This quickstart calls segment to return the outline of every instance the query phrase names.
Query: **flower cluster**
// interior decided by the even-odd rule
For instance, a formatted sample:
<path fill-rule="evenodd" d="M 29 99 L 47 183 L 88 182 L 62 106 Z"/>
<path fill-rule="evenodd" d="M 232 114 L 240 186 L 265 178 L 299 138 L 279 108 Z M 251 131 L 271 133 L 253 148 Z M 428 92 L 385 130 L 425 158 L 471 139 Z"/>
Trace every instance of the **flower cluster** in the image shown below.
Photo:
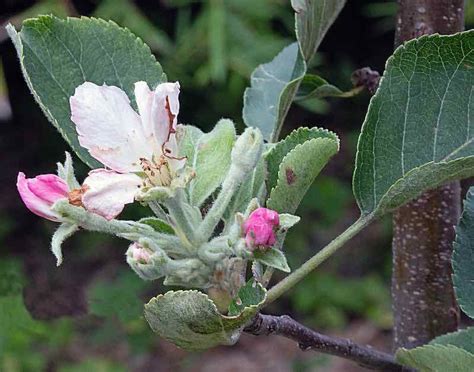
<path fill-rule="evenodd" d="M 53 236 L 51 249 L 56 256 L 58 265 L 62 262 L 61 243 L 80 228 L 112 234 L 132 241 L 126 253 L 126 260 L 132 269 L 144 280 L 153 280 L 163 277 L 165 285 L 201 288 L 221 299 L 224 309 L 243 284 L 245 268 L 249 260 L 260 260 L 267 265 L 287 270 L 284 255 L 271 252 L 271 259 L 265 258 L 264 254 L 277 245 L 278 233 L 288 227 L 288 216 L 260 206 L 258 199 L 252 194 L 238 206 L 235 196 L 246 195 L 247 180 L 261 162 L 264 144 L 262 135 L 258 129 L 248 128 L 236 138 L 234 126 L 229 120 L 220 126 L 227 126 L 229 146 L 212 155 L 218 162 L 222 158 L 228 158 L 228 167 L 218 173 L 208 167 L 198 172 L 193 168 L 200 151 L 209 151 L 208 145 L 186 136 L 196 135 L 208 138 L 220 133 L 219 125 L 206 136 L 194 127 L 178 125 L 177 118 L 179 111 L 179 83 L 164 83 L 151 90 L 145 82 L 135 82 L 134 91 L 138 111 L 134 110 L 126 93 L 117 87 L 86 82 L 76 88 L 74 95 L 70 98 L 71 118 L 77 132 L 79 144 L 105 167 L 90 171 L 82 183 L 76 181 L 70 154 L 64 164 L 58 164 L 58 175 L 48 174 L 28 179 L 21 171 L 18 175 L 17 188 L 24 203 L 33 213 L 61 224 Z M 116 219 L 126 204 L 136 202 L 148 205 L 155 215 L 138 221 L 124 221 Z M 193 176 L 203 184 L 213 184 L 219 178 L 221 183 L 209 191 L 211 198 L 205 206 L 192 200 Z M 194 161 L 187 164 L 187 157 L 181 154 L 192 154 Z M 261 178 L 260 190 L 265 186 Z M 188 145 L 187 152 L 182 149 Z"/>

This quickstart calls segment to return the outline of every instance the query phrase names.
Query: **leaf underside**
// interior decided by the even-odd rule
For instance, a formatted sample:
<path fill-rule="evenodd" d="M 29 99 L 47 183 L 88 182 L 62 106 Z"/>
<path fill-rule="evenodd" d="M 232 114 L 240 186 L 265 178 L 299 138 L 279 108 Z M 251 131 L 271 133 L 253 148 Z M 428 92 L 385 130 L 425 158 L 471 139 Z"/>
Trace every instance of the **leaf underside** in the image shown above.
<path fill-rule="evenodd" d="M 187 350 L 202 350 L 221 345 L 231 345 L 238 341 L 243 327 L 254 316 L 265 299 L 265 289 L 259 283 L 255 288 L 257 295 L 246 296 L 243 309 L 238 309 L 230 316 L 221 315 L 215 305 L 206 294 L 195 290 L 177 291 L 171 291 L 150 300 L 145 306 L 145 317 L 153 330 L 162 337 L 178 346 Z"/>

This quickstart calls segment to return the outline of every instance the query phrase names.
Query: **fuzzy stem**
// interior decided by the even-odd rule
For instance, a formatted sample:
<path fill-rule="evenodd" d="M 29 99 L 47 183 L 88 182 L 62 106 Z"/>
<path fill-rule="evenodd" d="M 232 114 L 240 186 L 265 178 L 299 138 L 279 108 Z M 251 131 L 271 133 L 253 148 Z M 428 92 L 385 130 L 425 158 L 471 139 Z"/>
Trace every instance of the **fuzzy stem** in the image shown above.
<path fill-rule="evenodd" d="M 183 199 L 183 194 L 181 190 L 177 190 L 175 197 L 167 199 L 165 203 L 174 225 L 176 230 L 177 234 L 183 242 L 189 249 L 192 245 L 196 240 L 195 228 L 194 228 L 185 214 L 182 207 Z"/>
<path fill-rule="evenodd" d="M 300 281 L 309 274 L 317 267 L 333 254 L 354 236 L 371 223 L 374 218 L 374 214 L 369 214 L 358 219 L 355 223 L 345 230 L 342 234 L 337 237 L 296 270 L 274 286 L 268 291 L 265 303 L 267 306 L 293 287 Z"/>

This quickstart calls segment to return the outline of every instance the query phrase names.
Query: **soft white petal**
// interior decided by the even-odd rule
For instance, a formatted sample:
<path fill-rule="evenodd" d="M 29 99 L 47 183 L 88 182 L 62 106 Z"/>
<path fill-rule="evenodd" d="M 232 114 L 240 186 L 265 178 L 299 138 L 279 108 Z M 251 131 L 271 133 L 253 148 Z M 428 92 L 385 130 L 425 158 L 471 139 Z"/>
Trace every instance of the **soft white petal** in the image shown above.
<path fill-rule="evenodd" d="M 145 134 L 148 138 L 153 136 L 153 123 L 151 114 L 152 108 L 151 110 L 154 97 L 154 93 L 149 88 L 147 83 L 143 81 L 135 83 L 134 88 L 135 86 L 134 92 L 143 129 Z"/>
<path fill-rule="evenodd" d="M 179 112 L 179 91 L 180 87 L 178 82 L 173 83 L 163 83 L 158 85 L 154 91 L 154 95 L 151 114 L 153 122 L 153 131 L 157 142 L 160 146 L 169 140 L 170 133 L 175 133 L 177 122 L 177 116 Z"/>
<path fill-rule="evenodd" d="M 140 157 L 150 158 L 153 150 L 146 138 L 139 115 L 134 111 L 126 94 L 120 88 L 105 85 L 99 86 L 90 82 L 86 82 L 76 88 L 75 93 L 70 99 L 71 111 L 71 119 L 76 125 L 76 129 L 79 135 L 79 143 L 89 150 L 90 154 L 105 165 L 119 172 L 132 172 L 141 170 L 139 163 Z"/>
<path fill-rule="evenodd" d="M 121 174 L 113 171 L 102 169 L 90 171 L 88 176 L 84 181 L 84 185 L 87 189 L 83 196 L 82 201 L 85 208 L 91 212 L 98 214 L 109 220 L 115 218 L 123 209 L 125 205 L 134 201 L 134 197 L 138 191 L 142 181 L 140 177 L 134 174 Z"/>

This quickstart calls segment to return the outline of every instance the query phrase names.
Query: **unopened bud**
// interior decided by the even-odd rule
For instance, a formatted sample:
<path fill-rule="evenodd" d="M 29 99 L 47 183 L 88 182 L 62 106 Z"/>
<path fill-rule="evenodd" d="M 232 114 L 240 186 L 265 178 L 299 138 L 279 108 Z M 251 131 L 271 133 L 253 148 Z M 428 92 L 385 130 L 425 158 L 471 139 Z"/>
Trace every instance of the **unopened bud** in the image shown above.
<path fill-rule="evenodd" d="M 163 251 L 153 251 L 147 247 L 135 242 L 130 245 L 126 253 L 126 258 L 127 262 L 131 267 L 139 276 L 141 278 L 145 280 L 154 280 L 164 276 L 167 274 L 167 266 L 169 259 Z"/>
<path fill-rule="evenodd" d="M 232 166 L 235 167 L 245 174 L 252 172 L 261 157 L 263 149 L 263 138 L 259 129 L 249 127 L 242 133 L 236 141 L 231 154 Z"/>

